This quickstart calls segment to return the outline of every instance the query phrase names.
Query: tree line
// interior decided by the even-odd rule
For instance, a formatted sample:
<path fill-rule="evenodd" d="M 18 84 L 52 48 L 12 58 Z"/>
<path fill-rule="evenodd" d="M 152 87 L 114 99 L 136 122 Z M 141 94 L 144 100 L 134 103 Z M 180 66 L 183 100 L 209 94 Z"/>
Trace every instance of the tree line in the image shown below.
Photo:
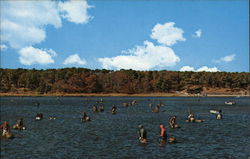
<path fill-rule="evenodd" d="M 185 90 L 189 93 L 200 93 L 204 87 L 211 88 L 228 88 L 233 91 L 242 90 L 249 90 L 250 86 L 249 85 L 250 73 L 244 72 L 239 73 L 233 72 L 232 73 L 226 72 L 189 72 L 169 71 L 165 70 L 159 71 L 146 71 L 124 70 L 122 69 L 118 71 L 99 69 L 94 70 L 83 68 L 74 68 L 52 69 L 41 70 L 31 69 L 0 69 L 0 93 L 16 92 L 17 90 L 32 91 L 38 92 L 42 94 L 47 93 L 125 93 L 129 94 L 140 93 L 168 93 Z"/>

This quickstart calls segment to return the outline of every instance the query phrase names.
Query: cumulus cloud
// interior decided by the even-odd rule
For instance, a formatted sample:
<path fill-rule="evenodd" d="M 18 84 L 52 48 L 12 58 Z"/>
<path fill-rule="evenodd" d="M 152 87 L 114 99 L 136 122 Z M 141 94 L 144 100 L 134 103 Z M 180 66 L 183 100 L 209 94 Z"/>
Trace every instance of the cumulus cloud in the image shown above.
<path fill-rule="evenodd" d="M 46 34 L 44 26 L 47 25 L 52 25 L 57 28 L 61 26 L 61 19 L 56 8 L 56 3 L 49 1 L 42 1 L 38 2 L 32 1 L 5 1 L 1 3 L 1 10 L 2 8 L 1 15 L 1 37 L 2 41 L 8 42 L 12 48 L 20 48 L 42 42 L 46 38 Z"/>
<path fill-rule="evenodd" d="M 219 72 L 220 70 L 218 68 L 214 67 L 208 68 L 210 67 L 204 66 L 203 66 L 199 68 L 196 70 L 195 71 L 194 67 L 188 66 L 184 66 L 179 70 L 182 71 L 187 71 L 200 72 L 204 72 L 202 71 L 207 72 Z"/>
<path fill-rule="evenodd" d="M 195 71 L 194 67 L 187 66 L 183 66 L 180 70 L 181 71 Z"/>
<path fill-rule="evenodd" d="M 217 63 L 226 62 L 230 62 L 234 60 L 236 55 L 237 54 L 232 54 L 227 56 L 221 57 L 221 58 L 217 60 L 213 60 L 213 62 Z"/>
<path fill-rule="evenodd" d="M 2 51 L 6 51 L 8 49 L 7 45 L 3 44 L 0 45 L 0 50 Z"/>
<path fill-rule="evenodd" d="M 204 72 L 202 71 L 209 72 L 217 72 L 221 70 L 219 70 L 215 67 L 210 68 L 206 66 L 202 66 L 201 68 L 197 69 L 197 72 Z"/>
<path fill-rule="evenodd" d="M 91 8 L 93 6 L 89 6 L 86 1 L 75 1 L 71 0 L 73 1 L 63 2 L 59 2 L 59 9 L 62 13 L 62 17 L 66 19 L 71 22 L 73 22 L 79 24 L 87 23 L 92 17 L 87 14 L 87 9 Z"/>
<path fill-rule="evenodd" d="M 21 64 L 28 65 L 36 64 L 40 64 L 44 65 L 45 64 L 49 64 L 54 63 L 54 61 L 52 57 L 57 55 L 57 53 L 51 49 L 48 50 L 44 49 L 44 50 L 32 47 L 33 46 L 28 46 L 30 47 L 25 47 L 21 49 L 20 49 L 18 53 L 20 54 L 19 60 Z"/>
<path fill-rule="evenodd" d="M 86 0 L 68 1 L 59 1 L 49 0 L 47 1 L 1 1 L 1 22 L 0 26 L 1 32 L 1 40 L 7 43 L 12 48 L 18 49 L 20 55 L 19 59 L 22 64 L 27 65 L 38 63 L 43 64 L 52 63 L 55 61 L 51 58 L 52 54 L 52 51 L 48 52 L 44 50 L 33 48 L 32 45 L 40 43 L 46 39 L 46 28 L 49 24 L 55 28 L 60 28 L 62 25 L 62 18 L 74 23 L 78 24 L 82 24 L 86 23 L 90 20 L 91 16 L 90 17 L 86 11 L 93 6 L 89 6 Z M 38 60 L 37 57 L 42 57 L 41 61 Z M 31 54 L 34 53 L 34 55 Z"/>
<path fill-rule="evenodd" d="M 73 1 L 57 2 L 52 0 L 50 1 L 38 1 L 40 2 L 32 1 L 1 1 L 1 40 L 8 43 L 13 48 L 19 49 L 23 47 L 33 45 L 41 42 L 45 40 L 46 36 L 46 26 L 51 25 L 59 29 L 62 25 L 62 18 L 64 18 L 71 22 L 77 23 L 87 23 L 90 17 L 87 13 L 87 11 L 90 7 L 86 1 Z"/>
<path fill-rule="evenodd" d="M 80 58 L 78 54 L 75 54 L 71 55 L 65 59 L 66 60 L 62 63 L 66 65 L 70 64 L 85 65 L 86 63 L 86 61 L 85 60 Z"/>
<path fill-rule="evenodd" d="M 180 61 L 180 58 L 176 55 L 172 49 L 166 46 L 162 45 L 155 45 L 151 42 L 147 41 L 144 41 L 144 45 L 142 46 L 136 46 L 136 48 L 125 51 L 127 55 L 120 55 L 115 57 L 107 58 L 99 58 L 98 60 L 102 65 L 103 68 L 108 69 L 114 69 L 112 68 L 119 69 L 125 69 L 144 70 L 148 70 L 157 67 L 168 67 L 173 66 Z"/>
<path fill-rule="evenodd" d="M 196 31 L 195 33 L 196 34 L 192 36 L 199 38 L 200 38 L 202 34 L 202 30 L 200 29 Z"/>
<path fill-rule="evenodd" d="M 156 40 L 160 44 L 156 45 L 149 41 L 144 41 L 143 45 L 130 49 L 126 51 L 122 51 L 123 54 L 113 57 L 109 57 L 99 58 L 98 60 L 101 64 L 103 68 L 108 69 L 124 69 L 145 70 L 149 70 L 155 68 L 171 67 L 176 65 L 180 60 L 180 59 L 175 53 L 172 48 L 168 47 L 176 43 L 178 41 L 184 41 L 186 40 L 183 36 L 184 31 L 180 28 L 174 27 L 175 23 L 173 22 L 169 22 L 164 24 L 156 24 L 152 30 L 150 37 Z"/>
<path fill-rule="evenodd" d="M 157 40 L 159 43 L 164 44 L 168 46 L 172 46 L 174 44 L 178 41 L 184 41 L 186 40 L 183 36 L 184 31 L 180 28 L 174 27 L 175 23 L 173 22 L 169 22 L 164 24 L 159 24 L 155 25 L 150 36 L 153 39 Z"/>

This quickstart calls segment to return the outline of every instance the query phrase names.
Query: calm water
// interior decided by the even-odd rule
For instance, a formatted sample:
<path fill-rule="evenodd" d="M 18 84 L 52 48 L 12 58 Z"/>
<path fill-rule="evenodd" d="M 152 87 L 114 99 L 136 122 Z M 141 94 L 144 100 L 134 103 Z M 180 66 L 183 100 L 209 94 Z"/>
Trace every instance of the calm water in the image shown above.
<path fill-rule="evenodd" d="M 16 138 L 12 140 L 1 140 L 1 159 L 38 159 L 42 158 L 61 159 L 96 158 L 175 158 L 197 158 L 201 159 L 205 158 L 214 159 L 222 158 L 229 159 L 233 158 L 246 159 L 250 157 L 250 99 L 245 97 L 235 98 L 237 97 L 218 98 L 206 97 L 202 98 L 180 97 L 169 97 L 165 98 L 161 97 L 103 97 L 104 100 L 105 112 L 94 114 L 91 112 L 93 103 L 94 105 L 102 97 L 92 97 L 87 100 L 83 97 L 1 97 L 1 123 L 7 119 L 12 126 L 17 119 L 22 117 L 27 130 L 22 131 L 12 130 Z M 182 127 L 171 131 L 168 125 L 167 131 L 168 135 L 176 137 L 179 143 L 174 144 L 168 144 L 162 147 L 157 144 L 158 128 L 160 123 L 167 124 L 168 118 L 172 115 L 177 115 L 177 123 Z M 148 132 L 148 136 L 149 144 L 145 145 L 138 144 L 136 131 L 138 124 L 143 124 Z M 205 119 L 204 123 L 186 123 L 185 121 L 188 111 L 192 111 L 199 119 Z M 150 103 L 157 104 L 161 102 L 166 105 L 161 108 L 161 113 L 150 113 L 148 105 Z M 209 109 L 223 109 L 224 120 L 216 120 L 214 115 L 209 113 Z M 92 118 L 92 122 L 80 123 L 81 111 L 87 111 L 87 114 Z M 123 108 L 121 103 L 132 100 L 137 100 L 138 104 L 127 108 Z M 34 121 L 34 117 L 37 111 L 44 112 L 44 120 L 40 121 Z M 116 104 L 118 113 L 112 116 L 110 112 L 112 104 Z M 235 101 L 236 105 L 230 106 L 224 105 L 224 101 Z M 56 116 L 57 120 L 49 120 L 49 116 Z M 35 106 L 36 101 L 42 104 L 39 107 Z"/>

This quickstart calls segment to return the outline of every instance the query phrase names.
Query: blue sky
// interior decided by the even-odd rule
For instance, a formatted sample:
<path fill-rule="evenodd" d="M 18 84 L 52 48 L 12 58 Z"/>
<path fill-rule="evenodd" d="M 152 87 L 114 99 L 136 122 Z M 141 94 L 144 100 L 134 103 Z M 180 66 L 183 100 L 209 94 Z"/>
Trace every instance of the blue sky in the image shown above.
<path fill-rule="evenodd" d="M 249 8 L 248 0 L 220 0 L 188 1 L 180 0 L 176 1 L 172 0 L 166 1 L 161 0 L 151 1 L 142 0 L 132 1 L 131 0 L 121 1 L 108 0 L 106 1 L 63 1 L 59 2 L 51 1 L 42 2 L 22 1 L 21 2 L 13 1 L 1 2 L 1 68 L 35 68 L 39 69 L 73 67 L 83 67 L 93 69 L 101 69 L 103 68 L 117 70 L 122 69 L 149 70 L 206 71 L 247 72 L 249 67 L 249 22 L 248 18 Z"/>

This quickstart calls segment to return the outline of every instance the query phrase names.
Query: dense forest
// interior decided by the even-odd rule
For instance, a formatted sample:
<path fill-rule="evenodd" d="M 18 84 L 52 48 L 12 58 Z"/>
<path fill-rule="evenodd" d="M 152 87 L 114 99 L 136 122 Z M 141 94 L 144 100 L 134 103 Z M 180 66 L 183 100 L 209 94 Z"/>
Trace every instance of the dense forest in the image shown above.
<path fill-rule="evenodd" d="M 27 69 L 0 69 L 0 93 L 13 93 L 21 91 L 31 91 L 38 92 L 42 94 L 49 93 L 125 93 L 129 94 L 140 93 L 167 93 L 185 91 L 192 94 L 197 93 L 202 93 L 204 88 L 225 88 L 231 90 L 232 92 L 242 90 L 246 91 L 250 89 L 249 82 L 249 77 L 250 73 L 243 72 L 241 73 L 213 72 L 194 72 L 162 71 L 147 71 L 121 70 L 117 71 L 105 70 L 92 70 L 84 68 L 66 68 L 62 69 L 49 69 L 45 70 Z"/>

